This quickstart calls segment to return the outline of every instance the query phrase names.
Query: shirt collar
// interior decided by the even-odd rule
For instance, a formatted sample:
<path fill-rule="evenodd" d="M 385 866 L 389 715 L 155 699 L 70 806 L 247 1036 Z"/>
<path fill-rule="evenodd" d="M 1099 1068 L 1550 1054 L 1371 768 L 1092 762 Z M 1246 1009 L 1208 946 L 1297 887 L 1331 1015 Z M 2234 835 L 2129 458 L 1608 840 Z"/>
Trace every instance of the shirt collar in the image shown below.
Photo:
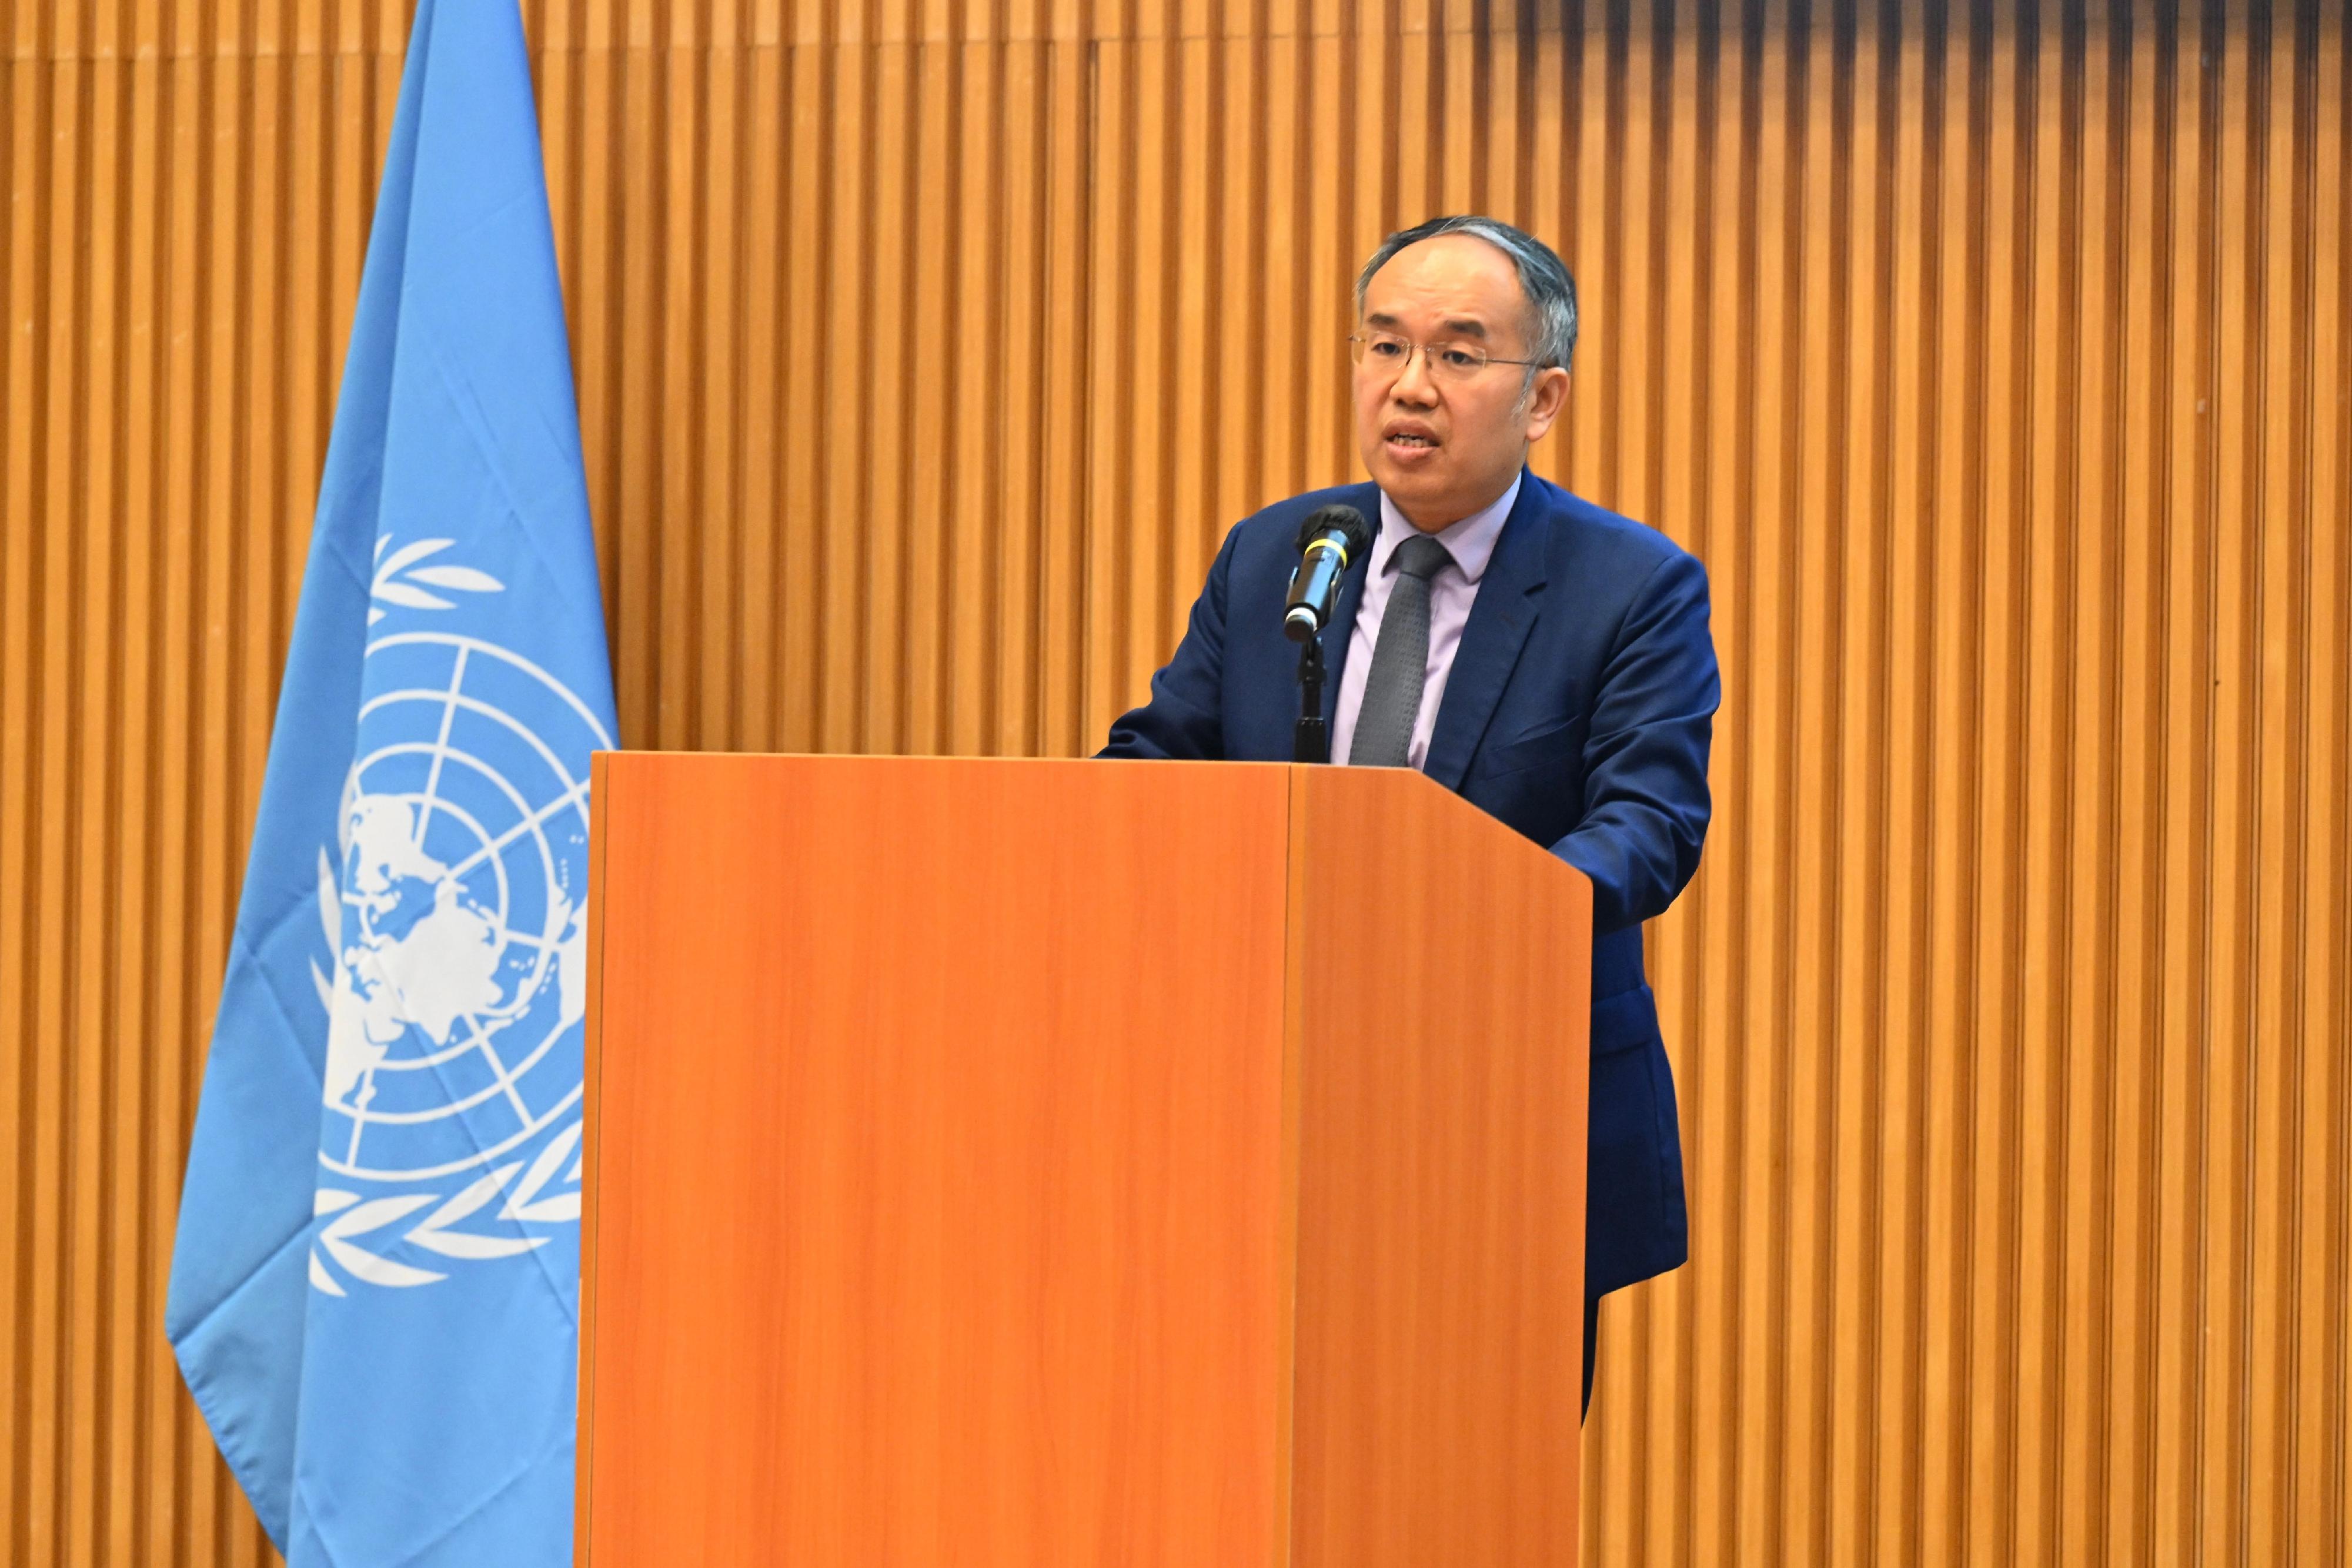
<path fill-rule="evenodd" d="M 1501 533 L 1526 477 L 1524 469 L 1495 502 L 1433 535 L 1444 546 L 1466 581 L 1476 585 L 1490 561 Z M 1369 569 L 1376 574 L 1388 571 L 1399 543 L 1419 531 L 1401 512 L 1384 490 L 1381 495 L 1381 528 Z"/>

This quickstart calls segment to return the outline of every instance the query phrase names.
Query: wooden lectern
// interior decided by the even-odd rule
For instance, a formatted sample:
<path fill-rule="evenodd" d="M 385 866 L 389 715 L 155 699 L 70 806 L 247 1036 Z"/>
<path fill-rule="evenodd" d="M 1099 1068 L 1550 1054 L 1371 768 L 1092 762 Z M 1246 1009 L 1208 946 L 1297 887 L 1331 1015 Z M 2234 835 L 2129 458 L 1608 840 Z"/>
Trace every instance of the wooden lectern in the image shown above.
<path fill-rule="evenodd" d="M 595 758 L 577 1552 L 591 1568 L 757 1563 L 811 1568 L 1559 1568 L 1577 1560 L 1590 890 L 1582 876 L 1413 771 L 1271 766 L 620 754 Z"/>

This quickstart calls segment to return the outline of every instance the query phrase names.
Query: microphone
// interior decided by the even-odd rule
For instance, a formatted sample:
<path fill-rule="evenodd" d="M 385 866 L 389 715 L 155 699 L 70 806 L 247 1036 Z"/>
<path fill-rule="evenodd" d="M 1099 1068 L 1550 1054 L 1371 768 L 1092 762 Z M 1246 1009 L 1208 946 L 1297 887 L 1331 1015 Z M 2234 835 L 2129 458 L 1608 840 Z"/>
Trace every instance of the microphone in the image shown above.
<path fill-rule="evenodd" d="M 1286 638 L 1303 643 L 1316 637 L 1329 620 L 1339 584 L 1350 562 L 1368 548 L 1372 535 L 1360 511 L 1344 505 L 1331 505 L 1317 509 L 1303 521 L 1297 540 L 1303 556 L 1290 580 L 1284 627 Z"/>

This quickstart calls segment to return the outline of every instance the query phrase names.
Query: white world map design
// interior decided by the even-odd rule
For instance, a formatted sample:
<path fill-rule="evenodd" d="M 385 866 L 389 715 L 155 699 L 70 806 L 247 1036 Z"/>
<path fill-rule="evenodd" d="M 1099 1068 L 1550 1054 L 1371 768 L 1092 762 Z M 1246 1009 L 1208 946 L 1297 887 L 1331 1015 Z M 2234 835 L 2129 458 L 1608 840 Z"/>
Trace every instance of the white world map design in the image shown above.
<path fill-rule="evenodd" d="M 577 1222 L 586 950 L 584 893 L 588 821 L 587 753 L 613 745 L 604 723 L 561 682 L 534 663 L 480 638 L 435 631 L 388 634 L 370 643 L 358 755 L 346 779 L 335 846 L 320 853 L 319 899 L 328 956 L 313 972 L 329 1019 L 317 1213 L 324 1218 L 310 1263 L 313 1286 L 343 1295 L 341 1274 L 375 1285 L 415 1286 L 446 1278 L 445 1260 L 482 1260 L 528 1252 L 547 1239 L 532 1228 Z"/>

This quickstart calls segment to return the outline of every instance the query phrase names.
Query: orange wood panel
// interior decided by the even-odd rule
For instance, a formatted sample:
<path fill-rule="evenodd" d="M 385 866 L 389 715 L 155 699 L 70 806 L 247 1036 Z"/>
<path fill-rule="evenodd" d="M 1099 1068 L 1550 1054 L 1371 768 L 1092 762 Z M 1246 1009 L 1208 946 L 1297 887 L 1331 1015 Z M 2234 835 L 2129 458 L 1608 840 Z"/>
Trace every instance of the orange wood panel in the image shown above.
<path fill-rule="evenodd" d="M 1286 783 L 1282 770 L 749 758 L 686 759 L 630 754 L 605 760 L 599 796 L 600 1023 L 592 1131 L 596 1200 L 586 1518 L 596 1568 L 681 1562 L 1227 1564 L 1272 1561 L 1275 1519 Z"/>
<path fill-rule="evenodd" d="M 1440 1562 L 1541 1568 L 1578 1562 L 1586 1068 L 1591 946 L 1590 885 L 1580 874 L 1419 776 L 1395 770 L 1297 769 L 1296 919 L 1304 928 L 1298 1022 L 1299 1135 L 1294 1558 L 1299 1568 L 1422 1568 Z"/>

